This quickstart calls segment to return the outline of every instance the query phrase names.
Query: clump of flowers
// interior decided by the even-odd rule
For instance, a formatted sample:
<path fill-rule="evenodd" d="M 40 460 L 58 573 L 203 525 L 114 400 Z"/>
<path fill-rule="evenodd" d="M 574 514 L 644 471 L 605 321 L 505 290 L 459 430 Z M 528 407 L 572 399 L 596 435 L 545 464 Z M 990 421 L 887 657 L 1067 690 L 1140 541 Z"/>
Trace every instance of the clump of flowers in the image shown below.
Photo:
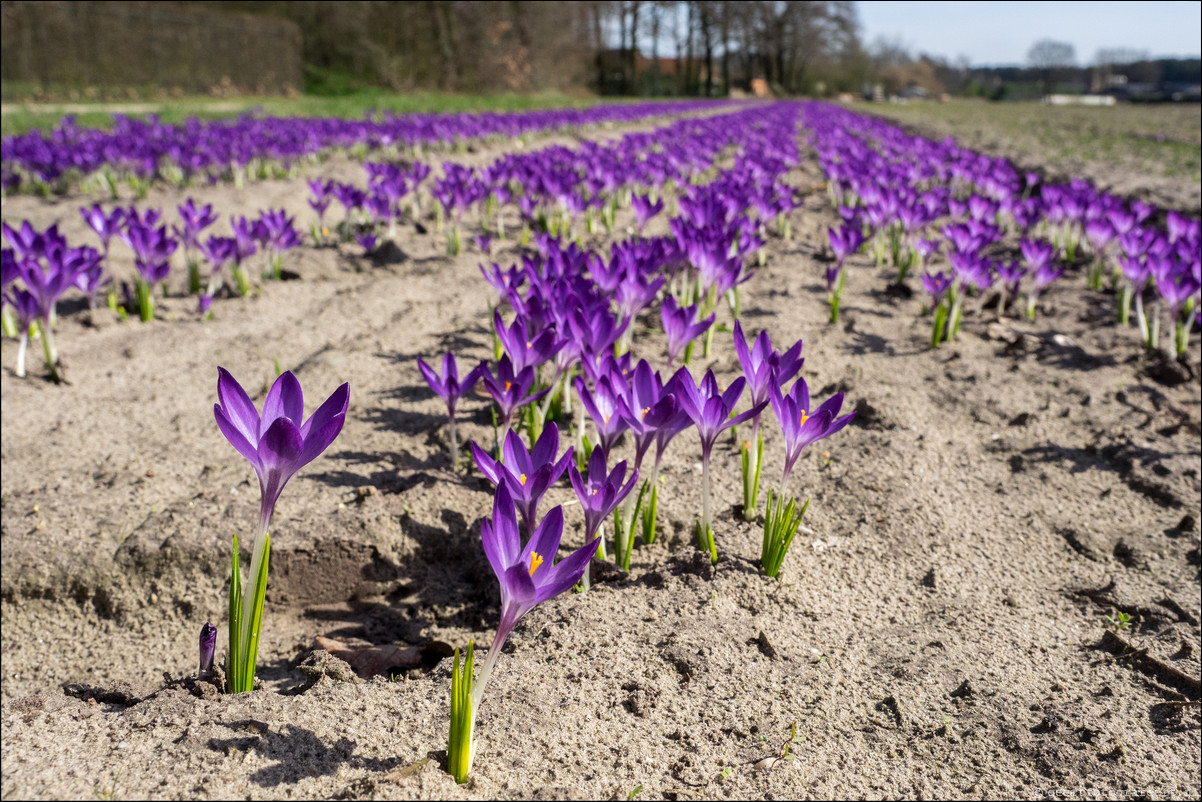
<path fill-rule="evenodd" d="M 260 514 L 250 564 L 250 583 L 242 585 L 238 537 L 233 537 L 232 570 L 229 594 L 229 648 L 226 667 L 228 693 L 240 693 L 253 690 L 261 622 L 267 583 L 270 543 L 269 529 L 276 503 L 288 481 L 303 467 L 324 452 L 342 430 L 349 400 L 349 384 L 342 384 L 308 419 L 304 419 L 304 400 L 301 386 L 290 370 L 280 374 L 267 394 L 261 415 L 240 384 L 223 368 L 219 368 L 218 403 L 213 407 L 217 425 L 230 444 L 251 463 L 259 479 L 261 494 Z"/>
<path fill-rule="evenodd" d="M 699 434 L 702 453 L 702 492 L 703 504 L 702 517 L 697 525 L 698 538 L 702 548 L 710 554 L 712 562 L 717 563 L 718 555 L 711 523 L 711 477 L 710 466 L 713 447 L 722 432 L 747 420 L 759 413 L 768 402 L 763 402 L 740 414 L 734 415 L 734 409 L 746 383 L 742 377 L 735 379 L 725 392 L 721 390 L 711 369 L 707 372 L 699 385 L 695 384 L 686 367 L 681 369 L 672 377 L 679 406 L 691 419 Z"/>
<path fill-rule="evenodd" d="M 457 649 L 453 658 L 447 771 L 461 784 L 467 781 L 474 757 L 474 725 L 485 691 L 505 642 L 519 621 L 540 603 L 559 595 L 579 582 L 600 541 L 593 539 L 561 560 L 555 561 L 563 531 L 562 506 L 553 508 L 531 533 L 523 547 L 515 507 L 506 484 L 499 484 L 495 495 L 492 517 L 481 524 L 481 538 L 485 554 L 500 584 L 501 614 L 494 639 L 478 676 L 474 676 L 474 642 L 469 644 L 463 665 Z"/>
<path fill-rule="evenodd" d="M 855 412 L 839 417 L 844 393 L 837 393 L 816 409 L 812 409 L 808 386 L 804 378 L 799 378 L 789 393 L 782 394 L 780 386 L 774 383 L 770 389 L 770 401 L 784 436 L 785 446 L 785 460 L 781 483 L 775 502 L 771 489 L 768 496 L 761 559 L 762 568 L 769 577 L 777 576 L 792 540 L 809 505 L 809 498 L 799 509 L 794 498 L 788 492 L 788 479 L 795 464 L 804 448 L 841 430 L 855 417 Z"/>

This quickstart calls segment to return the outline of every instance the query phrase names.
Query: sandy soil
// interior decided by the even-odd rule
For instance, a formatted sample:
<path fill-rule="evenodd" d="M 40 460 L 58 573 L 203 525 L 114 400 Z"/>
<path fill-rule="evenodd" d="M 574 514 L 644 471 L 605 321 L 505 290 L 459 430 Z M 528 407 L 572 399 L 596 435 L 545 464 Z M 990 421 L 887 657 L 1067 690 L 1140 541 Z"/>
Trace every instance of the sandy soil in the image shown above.
<path fill-rule="evenodd" d="M 854 261 L 840 324 L 828 326 L 820 279 L 829 206 L 818 191 L 793 216 L 794 240 L 772 240 L 767 264 L 745 287 L 743 326 L 785 343 L 805 338 L 805 375 L 820 398 L 840 389 L 860 412 L 855 425 L 805 456 L 792 481 L 814 500 L 778 582 L 758 573 L 759 527 L 734 518 L 741 497 L 737 444 L 724 438 L 715 453 L 720 563 L 711 567 L 689 535 L 699 506 L 700 447 L 690 431 L 669 448 L 659 508 L 665 536 L 635 550 L 630 574 L 609 570 L 587 595 L 568 594 L 533 611 L 507 643 L 478 720 L 478 753 L 472 780 L 460 788 L 443 772 L 449 678 L 444 644 L 489 643 L 498 615 L 498 589 L 479 545 L 479 521 L 490 507 L 490 487 L 477 473 L 451 471 L 441 437 L 443 411 L 414 366 L 451 348 L 464 360 L 485 359 L 491 347 L 478 251 L 446 258 L 441 235 L 403 227 L 399 260 L 381 264 L 352 247 L 306 248 L 285 259 L 300 280 L 266 284 L 260 297 L 217 301 L 215 322 L 200 321 L 189 298 L 168 299 L 148 326 L 66 308 L 59 340 L 71 384 L 15 379 L 5 344 L 2 417 L 2 797 L 88 797 L 653 798 L 887 796 L 1199 796 L 1199 387 L 1198 343 L 1191 344 L 1192 380 L 1142 356 L 1135 332 L 1112 324 L 1113 297 L 1087 293 L 1079 276 L 1053 287 L 1035 324 L 970 314 L 960 341 L 931 352 L 920 300 L 885 293 L 891 274 Z M 227 366 L 260 401 L 278 362 L 299 376 L 312 408 L 342 381 L 351 382 L 351 408 L 340 440 L 289 484 L 277 509 L 260 675 L 264 689 L 235 698 L 181 680 L 195 670 L 196 636 L 205 619 L 222 622 L 231 537 L 249 533 L 258 505 L 251 469 L 222 438 L 212 419 L 217 365 Z M 302 181 L 192 191 L 227 214 L 280 205 L 308 220 Z M 399 646 L 412 667 L 389 679 L 358 680 L 339 660 L 308 652 L 318 636 L 349 646 Z M 42 226 L 58 219 L 74 242 L 88 239 L 75 209 L 84 201 L 12 198 L 3 213 Z M 484 400 L 462 404 L 465 436 L 491 440 Z M 711 365 L 726 382 L 738 371 L 729 335 L 718 335 Z M 663 341 L 648 319 L 636 332 L 635 353 L 662 361 Z M 764 480 L 780 475 L 780 433 L 768 423 Z M 359 166 L 335 159 L 320 172 L 363 181 Z M 809 162 L 792 178 L 807 189 L 822 180 Z M 171 207 L 184 193 L 158 189 L 146 203 Z M 579 508 L 566 508 L 573 543 L 581 537 Z M 497 261 L 516 261 L 516 246 L 505 242 Z M 550 491 L 554 503 L 572 498 L 566 483 Z M 1108 625 L 1120 610 L 1133 617 L 1126 629 Z M 796 725 L 789 760 L 778 756 Z"/>

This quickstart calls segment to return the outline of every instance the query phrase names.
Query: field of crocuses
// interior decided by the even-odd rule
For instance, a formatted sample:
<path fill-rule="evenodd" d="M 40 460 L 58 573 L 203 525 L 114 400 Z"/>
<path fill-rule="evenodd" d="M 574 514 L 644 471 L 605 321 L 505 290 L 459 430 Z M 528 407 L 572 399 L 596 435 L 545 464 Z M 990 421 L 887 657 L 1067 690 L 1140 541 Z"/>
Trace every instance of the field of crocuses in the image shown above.
<path fill-rule="evenodd" d="M 3 141 L 4 203 L 2 795 L 6 796 L 254 796 L 699 798 L 1197 793 L 1199 753 L 1199 219 L 1043 173 L 825 103 L 690 103 L 492 115 L 413 115 L 356 121 L 258 118 L 177 126 L 125 120 L 108 133 L 64 126 Z"/>

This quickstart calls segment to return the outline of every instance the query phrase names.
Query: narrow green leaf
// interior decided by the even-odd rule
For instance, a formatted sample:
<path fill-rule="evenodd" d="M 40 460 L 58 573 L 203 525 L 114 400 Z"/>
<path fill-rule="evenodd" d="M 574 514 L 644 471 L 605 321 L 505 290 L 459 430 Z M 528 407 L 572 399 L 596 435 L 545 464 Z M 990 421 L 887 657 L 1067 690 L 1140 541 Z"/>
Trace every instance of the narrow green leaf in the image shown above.
<path fill-rule="evenodd" d="M 229 596 L 228 645 L 226 672 L 227 691 L 231 693 L 240 693 L 241 689 L 239 680 L 241 668 L 239 643 L 242 617 L 241 605 L 242 599 L 242 590 L 240 578 L 239 540 L 235 534 L 233 541 L 232 566 Z"/>
<path fill-rule="evenodd" d="M 253 690 L 255 672 L 262 617 L 265 599 L 270 551 L 270 535 L 264 532 L 264 552 L 259 572 L 255 580 L 254 593 L 254 599 L 252 605 L 249 636 L 244 659 L 244 669 L 243 678 L 245 691 Z"/>

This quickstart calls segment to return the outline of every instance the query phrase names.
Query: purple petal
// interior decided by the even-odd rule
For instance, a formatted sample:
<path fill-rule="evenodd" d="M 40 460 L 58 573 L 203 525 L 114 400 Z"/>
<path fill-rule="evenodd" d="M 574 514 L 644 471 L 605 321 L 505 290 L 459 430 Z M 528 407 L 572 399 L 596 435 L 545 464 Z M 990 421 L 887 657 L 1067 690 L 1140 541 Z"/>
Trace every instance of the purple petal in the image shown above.
<path fill-rule="evenodd" d="M 569 589 L 579 582 L 588 563 L 592 558 L 600 544 L 600 539 L 594 539 L 579 549 L 571 553 L 568 557 L 552 566 L 549 572 L 542 578 L 542 582 L 537 589 L 536 599 L 540 602 L 552 598 Z"/>
<path fill-rule="evenodd" d="M 535 530 L 522 553 L 522 563 L 529 570 L 529 561 L 532 554 L 537 554 L 544 559 L 547 567 L 553 563 L 561 540 L 563 529 L 563 518 L 562 507 L 558 506 L 549 511 Z M 535 584 L 538 584 L 537 568 L 535 574 Z"/>
<path fill-rule="evenodd" d="M 479 447 L 473 440 L 470 447 L 477 466 L 490 482 L 496 486 L 502 485 L 502 474 L 496 461 Z"/>
<path fill-rule="evenodd" d="M 490 561 L 494 566 L 494 571 L 499 561 L 502 570 L 497 572 L 499 577 L 506 571 L 520 561 L 522 554 L 522 549 L 517 523 L 515 506 L 508 490 L 501 484 L 497 489 L 494 499 L 491 533 L 492 547 L 496 554 L 496 563 L 491 556 Z M 490 547 L 487 541 L 485 547 L 487 551 Z"/>
<path fill-rule="evenodd" d="M 255 446 L 250 443 L 239 429 L 230 421 L 220 405 L 214 404 L 214 416 L 221 432 L 235 449 L 247 459 L 258 471 L 259 463 L 258 453 Z"/>
<path fill-rule="evenodd" d="M 521 475 L 528 476 L 534 474 L 534 464 L 519 435 L 510 428 L 503 444 L 504 466 L 516 476 Z"/>
<path fill-rule="evenodd" d="M 219 367 L 218 395 L 219 403 L 229 421 L 243 436 L 249 443 L 257 443 L 259 436 L 259 415 L 254 405 L 241 386 L 225 368 Z"/>
<path fill-rule="evenodd" d="M 304 420 L 303 392 L 299 383 L 291 371 L 286 371 L 278 377 L 269 391 L 264 403 L 263 415 L 260 424 L 260 429 L 264 431 L 278 418 L 286 418 L 298 425 Z"/>
<path fill-rule="evenodd" d="M 558 424 L 550 423 L 545 428 L 537 442 L 531 455 L 532 465 L 537 466 L 553 463 L 558 453 L 559 435 Z"/>
<path fill-rule="evenodd" d="M 446 384 L 438 376 L 432 368 L 419 357 L 417 363 L 419 371 L 432 390 L 445 402 L 449 402 Z"/>
<path fill-rule="evenodd" d="M 304 449 L 305 442 L 295 424 L 287 418 L 279 418 L 268 427 L 258 444 L 258 449 L 263 467 L 268 471 L 275 469 L 287 472 L 289 466 L 293 465 Z"/>
<path fill-rule="evenodd" d="M 328 419 L 316 426 L 311 426 L 305 439 L 304 447 L 299 458 L 299 466 L 307 464 L 322 454 L 337 437 L 341 431 L 345 422 L 345 413 L 338 413 L 332 418 Z"/>
<path fill-rule="evenodd" d="M 349 384 L 344 383 L 337 389 L 331 395 L 300 428 L 301 434 L 305 439 L 307 443 L 316 439 L 314 433 L 318 430 L 327 428 L 327 424 L 337 418 L 341 421 L 345 416 L 349 402 Z M 338 432 L 334 433 L 320 448 L 318 454 L 333 441 Z M 342 425 L 340 421 L 339 432 Z"/>
<path fill-rule="evenodd" d="M 752 368 L 752 364 L 751 355 L 747 347 L 744 334 L 740 324 L 737 320 L 734 326 L 734 343 L 738 359 L 744 372 L 751 372 Z"/>

